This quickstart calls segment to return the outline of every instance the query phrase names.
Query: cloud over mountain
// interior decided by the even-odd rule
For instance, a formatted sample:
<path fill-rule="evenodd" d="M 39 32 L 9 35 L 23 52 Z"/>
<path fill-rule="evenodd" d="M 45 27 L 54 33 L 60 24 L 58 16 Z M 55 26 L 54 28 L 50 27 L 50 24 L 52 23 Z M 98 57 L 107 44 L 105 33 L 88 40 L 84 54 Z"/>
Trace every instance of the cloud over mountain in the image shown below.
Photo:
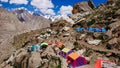
<path fill-rule="evenodd" d="M 8 2 L 8 0 L 0 0 L 3 2 Z"/>
<path fill-rule="evenodd" d="M 73 10 L 72 6 L 68 5 L 70 6 L 62 6 L 59 11 L 60 14 L 63 15 L 67 15 L 71 14 L 72 8 Z"/>
<path fill-rule="evenodd" d="M 28 4 L 28 0 L 10 0 L 10 4 Z"/>
<path fill-rule="evenodd" d="M 47 14 L 54 15 L 55 13 L 53 9 L 51 8 L 54 8 L 54 5 L 51 0 L 32 0 L 31 2 L 31 6 L 32 5 L 40 10 L 43 14 Z"/>

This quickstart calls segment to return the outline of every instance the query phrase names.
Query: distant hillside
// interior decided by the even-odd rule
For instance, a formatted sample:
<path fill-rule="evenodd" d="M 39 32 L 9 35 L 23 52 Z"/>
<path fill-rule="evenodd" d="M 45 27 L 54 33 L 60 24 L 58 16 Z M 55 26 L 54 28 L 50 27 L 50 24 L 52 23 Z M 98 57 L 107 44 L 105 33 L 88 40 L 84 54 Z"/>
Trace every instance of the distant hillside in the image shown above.
<path fill-rule="evenodd" d="M 16 49 L 16 47 L 15 49 L 12 45 L 12 41 L 13 41 L 12 39 L 15 35 L 31 31 L 32 30 L 33 30 L 49 27 L 50 25 L 50 21 L 40 16 L 31 15 L 31 14 L 26 11 L 23 10 L 22 12 L 18 10 L 19 11 L 15 13 L 17 13 L 17 16 L 14 14 L 5 10 L 6 9 L 0 8 L 0 56 L 1 54 L 0 58 L 0 62 L 4 59 L 5 59 L 7 55 L 9 55 L 12 51 Z M 23 18 L 25 21 L 25 23 L 21 23 L 20 18 Z M 18 13 L 19 12 L 21 13 Z"/>

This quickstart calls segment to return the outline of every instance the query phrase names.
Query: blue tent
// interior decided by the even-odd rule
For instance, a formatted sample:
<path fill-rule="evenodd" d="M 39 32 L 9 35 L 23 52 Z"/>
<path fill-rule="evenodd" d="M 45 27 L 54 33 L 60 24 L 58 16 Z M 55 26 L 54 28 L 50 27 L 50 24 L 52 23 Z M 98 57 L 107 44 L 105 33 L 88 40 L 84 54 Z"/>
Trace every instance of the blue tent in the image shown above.
<path fill-rule="evenodd" d="M 36 52 L 37 48 L 37 46 L 36 45 L 32 45 L 31 50 L 32 52 Z"/>
<path fill-rule="evenodd" d="M 74 30 L 79 31 L 84 31 L 84 28 L 77 28 Z"/>
<path fill-rule="evenodd" d="M 97 32 L 101 32 L 101 29 L 99 28 L 94 28 L 94 31 Z"/>
<path fill-rule="evenodd" d="M 88 28 L 89 33 L 90 32 L 94 32 L 94 28 Z"/>
<path fill-rule="evenodd" d="M 101 31 L 104 33 L 108 31 L 104 28 L 103 27 Z"/>

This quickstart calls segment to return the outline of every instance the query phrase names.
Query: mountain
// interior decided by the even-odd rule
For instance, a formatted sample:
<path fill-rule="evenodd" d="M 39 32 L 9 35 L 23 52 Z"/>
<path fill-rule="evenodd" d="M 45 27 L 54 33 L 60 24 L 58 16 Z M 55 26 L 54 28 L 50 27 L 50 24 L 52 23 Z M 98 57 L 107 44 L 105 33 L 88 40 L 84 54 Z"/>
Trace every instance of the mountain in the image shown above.
<path fill-rule="evenodd" d="M 105 60 L 113 63 L 110 64 L 104 63 L 102 64 L 106 65 L 101 67 L 105 68 L 120 68 L 120 22 L 120 0 L 107 0 L 109 1 L 105 4 L 102 4 L 96 8 L 91 10 L 93 11 L 92 12 L 88 14 L 84 14 L 86 13 L 86 11 L 78 12 L 69 17 L 63 18 L 50 23 L 50 27 L 48 28 L 41 29 L 35 30 L 28 32 L 22 33 L 14 36 L 14 42 L 11 46 L 18 47 L 12 54 L 8 56 L 10 58 L 5 59 L 3 63 L 1 65 L 0 64 L 1 68 L 72 68 L 69 66 L 69 62 L 66 62 L 66 59 L 59 55 L 63 48 L 67 48 L 73 51 L 86 59 L 87 64 L 85 65 L 80 66 L 80 68 L 94 68 L 98 59 Z M 8 16 L 9 17 L 4 17 L 5 15 L 1 16 L 0 20 L 6 22 L 6 20 L 11 22 L 11 20 L 17 19 L 15 22 L 19 22 L 20 24 L 24 24 L 26 23 L 20 23 L 18 19 L 17 18 L 13 13 L 12 16 L 13 16 L 11 19 L 11 13 L 5 12 L 6 16 Z M 52 45 L 48 45 L 47 48 L 39 49 L 29 52 L 32 45 L 38 46 L 39 43 L 39 46 L 41 42 L 52 43 L 50 42 L 54 43 Z M 106 32 L 96 32 L 97 31 L 93 28 L 98 28 L 102 31 L 102 27 L 106 29 Z M 9 30 L 5 33 L 8 33 L 15 32 L 12 27 L 11 32 L 10 32 L 9 31 L 10 27 L 6 30 Z M 63 44 L 63 47 L 54 46 L 58 44 L 57 42 L 60 42 L 58 43 Z M 88 31 L 88 28 L 92 28 L 94 29 L 94 32 L 92 32 Z M 76 30 L 76 28 L 85 28 L 85 30 Z M 5 48 L 5 43 L 4 45 L 0 47 L 2 48 Z M 2 10 L 1 11 L 2 14 L 6 11 Z M 12 22 L 12 25 L 16 23 Z M 9 42 L 9 40 L 6 40 L 6 42 Z M 6 54 L 10 52 L 7 52 L 3 54 Z M 3 25 L 5 24 L 1 24 L 1 26 Z M 8 45 L 10 44 L 6 44 L 6 46 Z M 0 52 L 3 50 L 1 48 L 1 50 Z M 6 28 L 8 27 L 3 26 Z M 10 50 L 10 46 L 9 47 L 10 51 L 12 48 Z M 12 33 L 13 36 L 14 33 Z M 6 39 L 8 37 L 7 35 Z M 0 57 L 0 58 L 4 58 L 2 57 Z"/>
<path fill-rule="evenodd" d="M 5 59 L 16 49 L 12 44 L 14 40 L 13 37 L 16 35 L 23 33 L 30 32 L 30 31 L 39 29 L 43 28 L 50 27 L 50 23 L 51 23 L 50 21 L 40 16 L 31 15 L 31 14 L 24 10 L 17 10 L 13 13 L 14 12 L 9 12 L 2 8 L 0 8 L 0 56 L 1 54 L 0 59 L 0 63 Z M 22 23 L 23 22 L 25 23 Z"/>

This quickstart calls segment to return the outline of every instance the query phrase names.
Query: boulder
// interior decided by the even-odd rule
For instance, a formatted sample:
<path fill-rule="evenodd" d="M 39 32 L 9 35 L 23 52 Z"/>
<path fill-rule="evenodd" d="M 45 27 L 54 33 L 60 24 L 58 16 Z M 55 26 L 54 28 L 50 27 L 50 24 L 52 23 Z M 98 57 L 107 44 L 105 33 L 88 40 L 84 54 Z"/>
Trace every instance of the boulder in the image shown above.
<path fill-rule="evenodd" d="M 90 12 L 93 11 L 94 7 L 95 9 L 95 6 L 91 0 L 87 1 L 89 2 L 81 2 L 74 5 L 73 8 L 72 12 L 73 14 L 86 12 L 86 11 Z"/>
<path fill-rule="evenodd" d="M 81 34 L 81 36 L 79 38 L 80 40 L 86 36 L 86 34 Z"/>
<path fill-rule="evenodd" d="M 118 43 L 118 42 L 117 38 L 115 38 L 111 39 L 108 43 L 109 44 L 113 44 Z"/>
<path fill-rule="evenodd" d="M 41 60 L 40 56 L 41 58 L 40 53 L 35 52 L 37 53 L 32 53 L 31 58 L 30 56 L 29 61 L 28 66 L 29 64 L 28 68 L 39 68 L 37 67 L 41 66 L 42 58 Z"/>
<path fill-rule="evenodd" d="M 65 27 L 67 26 L 63 27 L 63 30 L 66 31 L 70 30 L 70 27 Z"/>
<path fill-rule="evenodd" d="M 87 40 L 87 43 L 93 45 L 99 45 L 101 41 L 102 40 Z"/>

